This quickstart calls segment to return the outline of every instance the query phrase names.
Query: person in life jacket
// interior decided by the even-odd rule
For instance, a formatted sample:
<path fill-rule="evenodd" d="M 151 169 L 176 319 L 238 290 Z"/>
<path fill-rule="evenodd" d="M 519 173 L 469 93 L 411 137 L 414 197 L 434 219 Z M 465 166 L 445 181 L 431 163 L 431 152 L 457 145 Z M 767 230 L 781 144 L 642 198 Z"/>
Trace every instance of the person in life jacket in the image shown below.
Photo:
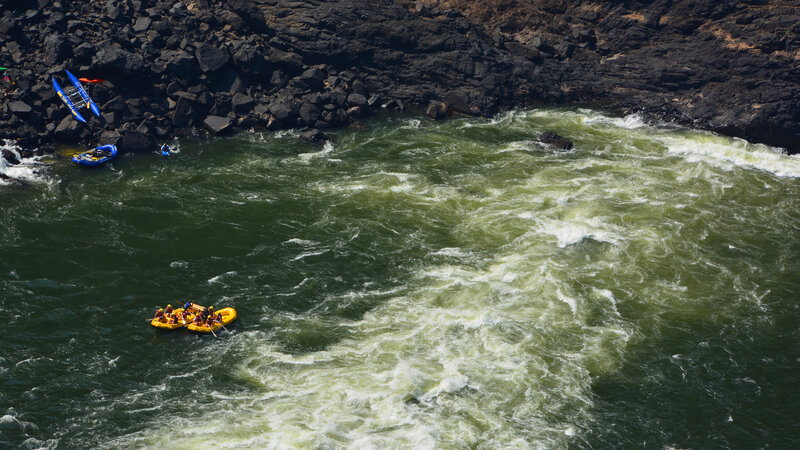
<path fill-rule="evenodd" d="M 167 323 L 170 324 L 176 324 L 177 322 L 177 316 L 174 314 L 169 314 L 167 317 Z"/>
<path fill-rule="evenodd" d="M 173 308 L 172 307 L 169 303 L 164 311 L 165 314 L 171 314 L 173 312 Z"/>
<path fill-rule="evenodd" d="M 195 326 L 200 326 L 203 324 L 203 320 L 201 316 L 201 315 L 197 314 L 199 315 L 195 315 L 193 322 Z"/>
<path fill-rule="evenodd" d="M 156 311 L 154 318 L 155 319 L 160 319 L 164 318 L 164 309 L 160 308 Z"/>
<path fill-rule="evenodd" d="M 208 328 L 212 328 L 212 327 L 214 323 L 214 319 L 212 315 L 208 315 L 206 319 L 205 324 Z"/>

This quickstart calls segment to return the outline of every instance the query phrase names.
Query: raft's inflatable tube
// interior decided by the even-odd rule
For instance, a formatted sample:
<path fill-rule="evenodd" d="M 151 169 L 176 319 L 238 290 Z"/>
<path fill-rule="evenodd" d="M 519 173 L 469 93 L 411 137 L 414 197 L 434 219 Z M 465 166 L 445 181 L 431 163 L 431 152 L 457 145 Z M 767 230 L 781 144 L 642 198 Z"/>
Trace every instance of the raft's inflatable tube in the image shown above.
<path fill-rule="evenodd" d="M 108 144 L 98 147 L 92 150 L 74 155 L 72 159 L 73 163 L 81 166 L 94 167 L 101 165 L 117 156 L 117 149 L 115 145 Z M 101 155 L 95 155 L 96 150 Z"/>
<path fill-rule="evenodd" d="M 229 307 L 218 310 L 217 313 L 222 316 L 222 323 L 214 323 L 210 329 L 205 325 L 198 326 L 193 324 L 194 323 L 189 324 L 187 328 L 191 331 L 201 333 L 209 333 L 213 330 L 215 332 L 225 326 L 231 323 L 237 319 L 237 314 L 235 309 Z"/>
<path fill-rule="evenodd" d="M 171 324 L 159 321 L 158 319 L 152 318 L 151 325 L 157 328 L 165 330 L 172 330 L 181 328 L 186 326 L 192 320 L 194 316 L 192 315 L 186 318 L 186 325 L 183 321 L 179 320 L 174 324 Z M 183 308 L 179 308 L 173 311 L 176 314 L 183 312 Z"/>

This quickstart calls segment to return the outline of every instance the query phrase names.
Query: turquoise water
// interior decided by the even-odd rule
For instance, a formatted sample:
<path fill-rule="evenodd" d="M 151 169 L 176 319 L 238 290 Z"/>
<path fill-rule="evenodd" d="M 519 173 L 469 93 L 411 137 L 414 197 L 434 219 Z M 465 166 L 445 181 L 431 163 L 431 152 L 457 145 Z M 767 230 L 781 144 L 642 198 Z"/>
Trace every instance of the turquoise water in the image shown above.
<path fill-rule="evenodd" d="M 28 180 L 24 186 L 0 185 L 0 315 L 6 319 L 0 357 L 0 446 L 79 448 L 338 448 L 397 448 L 794 447 L 800 435 L 799 333 L 800 160 L 766 147 L 696 131 L 648 126 L 634 117 L 616 118 L 586 110 L 536 110 L 508 113 L 493 120 L 461 119 L 439 122 L 396 116 L 371 120 L 365 129 L 332 132 L 333 143 L 318 148 L 299 142 L 296 132 L 248 134 L 222 139 L 177 142 L 175 156 L 123 155 L 106 168 L 81 171 L 64 159 L 38 161 L 2 171 Z M 156 307 L 188 299 L 206 305 L 236 307 L 240 320 L 218 337 L 155 330 L 146 323 Z M 576 143 L 572 152 L 553 151 L 536 143 L 536 135 L 552 129 Z"/>

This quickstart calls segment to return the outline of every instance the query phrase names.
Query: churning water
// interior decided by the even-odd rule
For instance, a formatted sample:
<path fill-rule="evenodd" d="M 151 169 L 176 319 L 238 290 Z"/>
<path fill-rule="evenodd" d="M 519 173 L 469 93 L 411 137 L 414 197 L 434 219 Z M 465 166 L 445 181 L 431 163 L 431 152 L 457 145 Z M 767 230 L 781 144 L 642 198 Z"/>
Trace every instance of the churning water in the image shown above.
<path fill-rule="evenodd" d="M 256 134 L 199 142 L 183 141 L 178 156 L 125 155 L 100 170 L 77 170 L 63 160 L 34 162 L 28 184 L 0 186 L 0 312 L 4 328 L 0 359 L 0 445 L 71 448 L 339 448 L 790 447 L 800 439 L 800 306 L 800 160 L 766 147 L 702 132 L 648 126 L 634 117 L 616 118 L 585 110 L 536 110 L 507 113 L 493 120 L 465 119 L 437 122 L 399 116 L 371 121 L 365 130 L 335 131 L 332 143 L 318 148 L 299 143 L 295 132 Z M 156 332 L 145 321 L 156 307 L 190 298 L 200 304 L 236 307 L 240 321 L 218 337 Z M 550 129 L 575 142 L 574 151 L 554 151 L 535 141 L 539 133 Z"/>

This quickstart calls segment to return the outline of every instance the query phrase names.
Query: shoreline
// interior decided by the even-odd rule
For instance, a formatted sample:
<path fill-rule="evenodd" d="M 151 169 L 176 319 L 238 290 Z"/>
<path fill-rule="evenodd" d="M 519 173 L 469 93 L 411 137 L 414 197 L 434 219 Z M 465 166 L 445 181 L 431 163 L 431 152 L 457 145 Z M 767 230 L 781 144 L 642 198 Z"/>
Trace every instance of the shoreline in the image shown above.
<path fill-rule="evenodd" d="M 588 14 L 592 1 L 560 10 L 514 3 L 510 11 L 528 21 L 520 24 L 497 9 L 467 1 L 389 1 L 368 7 L 356 1 L 323 2 L 310 0 L 288 3 L 271 0 L 239 0 L 219 3 L 200 0 L 174 3 L 157 0 L 83 4 L 47 0 L 34 9 L 22 1 L 11 1 L 0 17 L 0 54 L 16 87 L 0 101 L 0 137 L 14 139 L 24 150 L 23 158 L 52 151 L 58 143 L 90 148 L 96 145 L 115 144 L 123 151 L 151 151 L 159 142 L 204 131 L 211 135 L 225 135 L 239 130 L 318 129 L 345 127 L 380 110 L 418 109 L 436 120 L 457 114 L 490 117 L 501 111 L 539 107 L 577 107 L 590 103 L 594 109 L 712 131 L 786 149 L 789 154 L 800 152 L 800 84 L 791 75 L 800 58 L 784 61 L 744 44 L 739 48 L 729 48 L 733 34 L 720 34 L 729 23 L 745 25 L 772 17 L 778 8 L 719 7 L 697 12 L 680 0 L 665 10 L 602 9 Z M 66 69 L 80 77 L 101 78 L 108 81 L 84 86 L 100 108 L 106 125 L 92 117 L 85 126 L 75 121 L 49 85 L 51 77 L 64 81 Z M 789 53 L 800 43 L 800 26 L 793 26 L 779 39 Z M 691 27 L 674 18 L 691 13 L 698 16 Z M 310 133 L 309 140 L 323 139 L 325 135 Z M 716 3 L 702 0 L 691 5 L 711 5 Z M 762 35 L 761 47 L 771 45 Z"/>

